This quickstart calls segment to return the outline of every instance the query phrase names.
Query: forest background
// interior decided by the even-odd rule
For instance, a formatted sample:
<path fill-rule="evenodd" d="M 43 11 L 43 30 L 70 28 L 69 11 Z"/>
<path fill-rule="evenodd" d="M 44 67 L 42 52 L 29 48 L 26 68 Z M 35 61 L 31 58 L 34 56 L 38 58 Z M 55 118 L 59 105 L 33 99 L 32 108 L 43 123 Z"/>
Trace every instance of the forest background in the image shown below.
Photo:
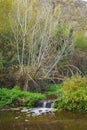
<path fill-rule="evenodd" d="M 61 0 L 47 0 L 49 1 L 41 0 L 31 0 L 33 1 L 25 0 L 0 0 L 0 87 L 4 87 L 11 88 L 16 85 L 20 86 L 24 90 L 35 88 L 39 88 L 39 86 L 41 90 L 44 86 L 44 82 L 51 82 L 56 83 L 60 81 L 63 81 L 65 77 L 69 77 L 73 75 L 78 73 L 83 76 L 87 76 L 87 3 L 79 0 Z"/>

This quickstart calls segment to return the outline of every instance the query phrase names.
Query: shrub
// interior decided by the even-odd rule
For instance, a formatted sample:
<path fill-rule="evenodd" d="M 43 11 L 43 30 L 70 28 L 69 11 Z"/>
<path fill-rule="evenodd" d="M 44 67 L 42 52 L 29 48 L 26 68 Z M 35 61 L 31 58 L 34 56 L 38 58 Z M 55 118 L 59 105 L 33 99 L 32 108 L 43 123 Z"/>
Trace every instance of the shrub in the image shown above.
<path fill-rule="evenodd" d="M 11 90 L 5 88 L 1 89 L 0 90 L 0 106 L 1 108 L 7 105 L 13 107 L 15 107 L 15 105 L 21 106 L 25 107 L 24 106 L 30 107 L 34 107 L 33 106 L 36 102 L 37 101 L 45 98 L 46 97 L 42 94 L 38 93 L 34 93 L 22 91 L 17 87 L 16 87 Z M 15 103 L 16 101 L 16 105 Z"/>
<path fill-rule="evenodd" d="M 54 106 L 55 107 L 62 110 L 75 111 L 87 111 L 87 81 L 86 77 L 82 77 L 77 75 L 75 76 L 74 76 L 70 78 L 68 78 L 64 81 L 63 86 L 60 91 L 60 94 L 57 100 L 55 101 Z"/>

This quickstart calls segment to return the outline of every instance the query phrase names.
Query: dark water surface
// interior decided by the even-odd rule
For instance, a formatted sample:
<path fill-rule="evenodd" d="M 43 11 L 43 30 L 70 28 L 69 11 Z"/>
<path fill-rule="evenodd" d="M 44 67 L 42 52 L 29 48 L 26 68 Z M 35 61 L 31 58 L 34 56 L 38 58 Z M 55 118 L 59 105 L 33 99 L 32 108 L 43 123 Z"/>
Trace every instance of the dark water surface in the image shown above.
<path fill-rule="evenodd" d="M 1 111 L 0 114 L 0 130 L 87 130 L 87 113 L 78 113 L 62 112 L 57 112 L 54 114 L 51 113 L 49 114 L 33 117 L 25 113 L 21 113 L 20 111 Z"/>

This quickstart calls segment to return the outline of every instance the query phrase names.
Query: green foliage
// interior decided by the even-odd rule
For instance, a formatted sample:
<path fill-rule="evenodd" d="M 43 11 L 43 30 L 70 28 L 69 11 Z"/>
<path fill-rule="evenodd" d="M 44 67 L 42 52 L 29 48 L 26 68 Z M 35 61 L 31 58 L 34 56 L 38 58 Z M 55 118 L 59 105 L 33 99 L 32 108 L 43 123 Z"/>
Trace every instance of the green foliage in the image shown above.
<path fill-rule="evenodd" d="M 45 96 L 39 93 L 33 93 L 22 91 L 18 88 L 20 87 L 15 86 L 17 87 L 15 87 L 11 90 L 7 89 L 2 88 L 4 89 L 0 89 L 0 106 L 1 108 L 5 106 L 6 105 L 8 105 L 14 107 L 15 106 L 14 102 L 17 102 L 19 106 L 23 106 L 32 107 L 35 103 L 37 101 L 45 98 Z"/>
<path fill-rule="evenodd" d="M 64 40 L 69 34 L 69 30 L 66 25 L 62 22 L 59 22 L 56 28 L 52 30 L 52 39 L 59 44 L 63 42 L 61 41 Z"/>
<path fill-rule="evenodd" d="M 75 76 L 74 76 L 70 78 L 68 78 L 64 81 L 63 86 L 60 91 L 60 94 L 58 98 L 55 102 L 54 107 L 58 108 L 60 110 L 61 108 L 61 110 L 76 111 L 87 111 L 87 81 L 86 77 L 82 77 L 77 75 Z"/>
<path fill-rule="evenodd" d="M 66 62 L 65 59 L 67 59 L 71 57 L 73 50 L 73 27 L 70 27 L 70 28 L 62 21 L 60 21 L 55 29 L 52 30 L 52 41 L 54 44 L 55 47 L 56 45 L 56 51 L 60 51 L 60 49 L 62 54 L 62 48 L 64 47 L 65 48 L 65 52 L 63 52 L 64 58 L 64 62 Z M 69 48 L 70 44 L 72 44 L 71 47 L 71 49 Z M 67 46 L 67 47 L 64 46 L 68 45 Z"/>
<path fill-rule="evenodd" d="M 1 51 L 0 53 L 0 69 L 4 68 L 3 67 L 3 59 Z"/>
<path fill-rule="evenodd" d="M 14 39 L 11 33 L 11 32 L 9 33 L 2 33 L 0 36 L 0 50 L 3 55 L 3 66 L 6 67 L 11 66 L 9 65 L 15 64 L 13 65 L 17 64 L 17 54 L 14 52 L 16 52 L 16 48 L 15 44 L 11 43 L 15 40 Z"/>
<path fill-rule="evenodd" d="M 82 49 L 83 49 L 87 48 L 87 37 L 85 37 L 85 32 L 83 31 L 81 31 L 77 33 L 76 38 L 76 43 L 75 41 L 76 46 Z"/>
<path fill-rule="evenodd" d="M 49 84 L 48 86 L 47 84 L 46 94 L 49 95 L 56 95 L 57 96 L 59 92 L 60 88 L 61 90 L 62 84 Z"/>

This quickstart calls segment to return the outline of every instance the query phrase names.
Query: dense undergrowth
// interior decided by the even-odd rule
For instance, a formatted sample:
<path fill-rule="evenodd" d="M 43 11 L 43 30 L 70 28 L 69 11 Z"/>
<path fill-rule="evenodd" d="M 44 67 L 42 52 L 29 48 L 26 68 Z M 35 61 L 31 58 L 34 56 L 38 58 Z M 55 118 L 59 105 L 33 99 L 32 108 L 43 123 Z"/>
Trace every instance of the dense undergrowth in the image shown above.
<path fill-rule="evenodd" d="M 10 90 L 5 88 L 0 89 L 0 108 L 3 108 L 4 106 L 15 107 L 33 107 L 35 103 L 39 100 L 45 99 L 47 95 L 51 95 L 50 96 L 54 95 L 58 98 L 55 100 L 54 107 L 58 109 L 58 110 L 69 111 L 87 111 L 87 79 L 86 77 L 82 77 L 78 75 L 74 76 L 70 77 L 72 78 L 66 78 L 64 82 L 61 84 L 51 84 L 47 85 L 47 88 L 44 94 L 38 93 L 34 93 L 30 92 L 22 91 L 17 87 L 14 87 L 14 88 Z"/>
<path fill-rule="evenodd" d="M 55 101 L 54 108 L 55 106 L 58 110 L 71 111 L 87 111 L 87 78 L 85 77 L 78 76 L 74 76 L 70 78 L 68 78 L 64 81 L 63 86 L 58 92 L 59 92 L 58 97 L 59 98 Z"/>
<path fill-rule="evenodd" d="M 20 106 L 25 107 L 33 107 L 34 105 L 37 101 L 45 98 L 45 95 L 44 95 L 40 93 L 34 93 L 22 91 L 19 89 L 17 88 L 19 87 L 14 87 L 14 88 L 10 90 L 5 88 L 1 89 L 0 90 L 0 108 L 3 108 L 4 106 L 17 107 L 22 107 Z"/>

